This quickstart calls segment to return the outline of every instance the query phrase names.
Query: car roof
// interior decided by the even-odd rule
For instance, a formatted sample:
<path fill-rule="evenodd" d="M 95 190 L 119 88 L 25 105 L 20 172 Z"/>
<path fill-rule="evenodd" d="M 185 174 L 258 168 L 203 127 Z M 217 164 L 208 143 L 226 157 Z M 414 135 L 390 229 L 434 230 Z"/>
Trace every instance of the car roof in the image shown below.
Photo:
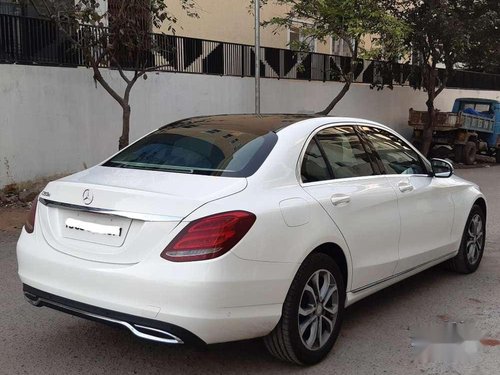
<path fill-rule="evenodd" d="M 184 119 L 164 126 L 160 129 L 186 127 L 199 127 L 213 129 L 239 131 L 252 134 L 259 136 L 264 135 L 270 132 L 277 132 L 295 123 L 306 120 L 320 117 L 319 115 L 313 114 L 264 114 L 260 115 L 252 114 L 229 114 L 225 115 L 201 116 Z"/>

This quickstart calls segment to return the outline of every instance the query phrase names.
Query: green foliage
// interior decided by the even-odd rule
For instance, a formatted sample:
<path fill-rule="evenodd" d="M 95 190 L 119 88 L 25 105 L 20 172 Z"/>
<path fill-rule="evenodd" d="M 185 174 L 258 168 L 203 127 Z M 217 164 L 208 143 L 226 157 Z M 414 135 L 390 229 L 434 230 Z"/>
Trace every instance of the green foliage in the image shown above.
<path fill-rule="evenodd" d="M 476 59 L 474 52 L 482 58 L 486 55 L 490 54 L 498 56 L 498 33 L 494 33 L 498 26 L 498 12 L 492 12 L 493 8 L 498 10 L 498 0 L 384 0 L 386 7 L 391 14 L 404 22 L 409 30 L 404 41 L 406 48 L 412 52 L 413 58 L 412 76 L 410 78 L 411 85 L 417 89 L 424 89 L 427 93 L 427 101 L 428 121 L 424 127 L 423 134 L 422 151 L 425 155 L 431 150 L 433 130 L 436 123 L 436 110 L 434 104 L 435 98 L 446 88 L 449 77 L 453 75 L 456 68 L 461 67 Z M 491 44 L 491 49 L 479 45 L 481 40 L 488 40 L 487 44 Z M 439 70 L 442 65 L 445 69 Z"/>
<path fill-rule="evenodd" d="M 407 50 L 413 53 L 413 64 L 420 68 L 413 71 L 422 73 L 422 80 L 413 80 L 414 88 L 429 90 L 433 87 L 437 87 L 436 96 L 446 85 L 446 81 L 458 66 L 462 66 L 475 56 L 474 49 L 480 49 L 475 41 L 485 28 L 488 23 L 481 20 L 485 5 L 489 0 L 387 0 L 386 5 L 392 14 L 404 22 L 409 30 L 404 41 Z M 445 67 L 445 71 L 439 78 L 437 75 L 437 68 L 441 65 Z M 494 34 L 489 34 L 490 44 L 493 45 Z M 491 14 L 483 13 L 484 18 L 491 17 Z M 492 21 L 490 29 L 494 26 Z M 493 0 L 498 5 L 498 1 Z M 435 78 L 436 82 L 432 82 Z"/>
<path fill-rule="evenodd" d="M 273 26 L 276 33 L 283 28 L 298 28 L 302 36 L 302 41 L 291 43 L 290 47 L 299 51 L 309 51 L 309 45 L 312 40 L 326 42 L 330 37 L 334 40 L 342 40 L 348 48 L 350 57 L 350 63 L 341 65 L 341 61 L 331 59 L 333 66 L 328 74 L 340 78 L 344 83 L 344 87 L 320 114 L 328 114 L 348 91 L 354 79 L 354 74 L 362 62 L 361 58 L 375 59 L 390 62 L 399 60 L 404 54 L 404 41 L 408 30 L 404 23 L 387 11 L 382 2 L 378 0 L 274 0 L 274 4 L 280 5 L 286 10 L 282 16 L 274 17 L 263 22 L 263 26 Z M 378 89 L 382 89 L 386 83 L 392 89 L 392 79 L 384 79 L 374 85 Z M 384 69 L 386 73 L 391 68 L 388 63 Z M 262 0 L 263 6 L 273 0 Z"/>
<path fill-rule="evenodd" d="M 274 3 L 283 6 L 283 9 L 288 9 L 283 16 L 273 18 L 264 22 L 263 26 L 275 26 L 276 31 L 284 27 L 298 27 L 306 39 L 314 39 L 325 42 L 329 37 L 342 40 L 346 43 L 353 57 L 376 58 L 391 60 L 400 57 L 403 52 L 401 46 L 407 30 L 402 22 L 387 12 L 380 2 L 375 0 L 359 0 L 355 1 L 343 0 L 274 0 Z M 365 46 L 362 42 L 366 38 L 371 40 L 371 46 Z M 269 0 L 264 0 L 262 4 L 266 4 Z M 299 44 L 291 47 L 301 47 Z"/>
<path fill-rule="evenodd" d="M 464 61 L 466 68 L 477 71 L 500 74 L 500 1 L 496 0 L 482 0 L 477 2 L 474 8 L 470 10 L 470 17 L 474 19 L 471 29 L 470 41 Z"/>

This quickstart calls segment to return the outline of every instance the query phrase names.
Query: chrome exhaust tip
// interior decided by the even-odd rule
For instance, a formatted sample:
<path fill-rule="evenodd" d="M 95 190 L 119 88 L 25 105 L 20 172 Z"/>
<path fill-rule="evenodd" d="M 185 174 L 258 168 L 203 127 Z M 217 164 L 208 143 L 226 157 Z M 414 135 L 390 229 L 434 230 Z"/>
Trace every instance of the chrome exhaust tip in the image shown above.
<path fill-rule="evenodd" d="M 24 298 L 32 305 L 38 307 L 45 306 L 53 308 L 61 309 L 64 311 L 77 314 L 81 316 L 104 322 L 115 324 L 126 328 L 135 336 L 146 340 L 169 344 L 184 344 L 184 341 L 175 335 L 164 330 L 134 323 L 97 314 L 82 310 L 52 301 L 48 300 L 24 290 Z"/>
<path fill-rule="evenodd" d="M 151 341 L 170 344 L 184 344 L 183 340 L 172 334 L 168 332 L 158 329 L 141 325 L 134 324 L 130 324 L 125 322 L 118 322 L 127 328 L 137 337 Z"/>

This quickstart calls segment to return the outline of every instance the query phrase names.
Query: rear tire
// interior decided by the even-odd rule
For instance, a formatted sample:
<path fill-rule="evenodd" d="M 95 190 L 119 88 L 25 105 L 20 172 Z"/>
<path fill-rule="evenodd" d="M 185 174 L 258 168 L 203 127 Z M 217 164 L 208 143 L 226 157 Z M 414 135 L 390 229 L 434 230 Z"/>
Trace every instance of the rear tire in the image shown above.
<path fill-rule="evenodd" d="M 475 142 L 471 141 L 467 142 L 464 148 L 464 161 L 466 165 L 473 165 L 476 160 L 476 158 L 477 148 Z"/>
<path fill-rule="evenodd" d="M 317 253 L 309 256 L 300 267 L 293 281 L 283 305 L 282 316 L 278 324 L 270 334 L 264 338 L 265 345 L 271 354 L 281 360 L 301 365 L 311 365 L 319 362 L 326 357 L 331 350 L 338 336 L 344 312 L 345 294 L 344 278 L 339 268 L 332 258 L 324 254 Z"/>
<path fill-rule="evenodd" d="M 497 165 L 498 164 L 500 164 L 500 148 L 497 148 L 496 150 L 496 154 L 495 156 Z"/>
<path fill-rule="evenodd" d="M 468 217 L 462 238 L 460 248 L 458 254 L 447 262 L 447 266 L 452 271 L 465 274 L 469 274 L 475 272 L 478 268 L 482 258 L 484 251 L 486 231 L 486 220 L 485 215 L 480 206 L 474 205 Z"/>

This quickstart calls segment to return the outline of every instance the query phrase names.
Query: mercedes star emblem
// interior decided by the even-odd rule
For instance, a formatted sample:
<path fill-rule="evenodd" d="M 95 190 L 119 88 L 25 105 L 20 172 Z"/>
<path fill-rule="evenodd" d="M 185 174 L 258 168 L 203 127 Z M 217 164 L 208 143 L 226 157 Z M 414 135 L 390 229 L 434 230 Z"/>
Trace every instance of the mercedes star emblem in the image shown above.
<path fill-rule="evenodd" d="M 94 196 L 92 192 L 88 189 L 87 189 L 83 191 L 82 198 L 85 205 L 89 205 L 93 202 L 94 198 Z"/>

